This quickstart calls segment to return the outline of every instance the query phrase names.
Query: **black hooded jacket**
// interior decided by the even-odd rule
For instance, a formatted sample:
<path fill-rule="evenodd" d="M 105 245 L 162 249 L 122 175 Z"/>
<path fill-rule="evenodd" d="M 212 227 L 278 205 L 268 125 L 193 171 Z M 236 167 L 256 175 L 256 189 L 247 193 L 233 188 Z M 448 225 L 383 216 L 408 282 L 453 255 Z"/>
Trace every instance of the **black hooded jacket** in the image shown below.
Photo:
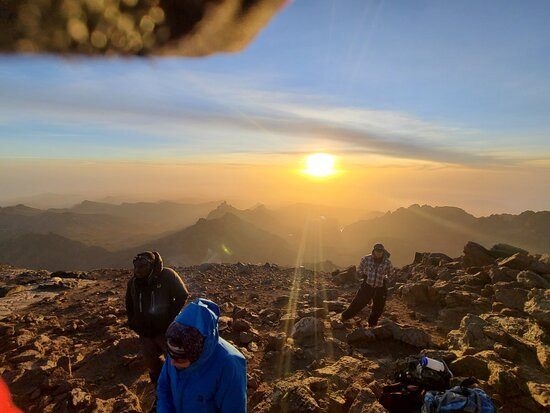
<path fill-rule="evenodd" d="M 153 272 L 146 279 L 139 279 L 134 276 L 128 282 L 126 294 L 126 305 L 129 327 L 141 336 L 154 337 L 165 333 L 167 328 L 184 306 L 189 294 L 187 289 L 177 272 L 170 268 L 163 268 L 162 259 L 158 253 L 154 252 L 155 259 Z"/>

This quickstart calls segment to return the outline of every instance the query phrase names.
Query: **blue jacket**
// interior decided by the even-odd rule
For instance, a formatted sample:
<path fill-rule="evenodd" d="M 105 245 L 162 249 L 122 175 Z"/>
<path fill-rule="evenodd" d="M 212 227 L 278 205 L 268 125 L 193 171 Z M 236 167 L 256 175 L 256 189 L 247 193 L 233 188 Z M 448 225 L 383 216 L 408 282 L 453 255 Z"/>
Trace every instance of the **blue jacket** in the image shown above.
<path fill-rule="evenodd" d="M 172 359 L 168 356 L 163 366 L 157 385 L 157 413 L 246 413 L 247 387 L 246 362 L 244 357 L 236 348 L 219 336 L 218 328 L 219 308 L 215 303 L 204 299 L 197 299 L 185 307 L 174 320 L 179 323 L 197 328 L 205 338 L 203 352 L 198 360 L 185 369 L 178 369 L 170 364 Z"/>

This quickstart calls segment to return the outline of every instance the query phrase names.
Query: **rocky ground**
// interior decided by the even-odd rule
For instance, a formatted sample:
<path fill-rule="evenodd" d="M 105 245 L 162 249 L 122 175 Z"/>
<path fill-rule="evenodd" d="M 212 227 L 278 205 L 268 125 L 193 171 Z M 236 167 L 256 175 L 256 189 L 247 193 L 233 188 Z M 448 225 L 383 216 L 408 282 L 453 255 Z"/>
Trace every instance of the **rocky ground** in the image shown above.
<path fill-rule="evenodd" d="M 311 271 L 303 268 L 280 268 L 275 265 L 211 264 L 177 269 L 189 287 L 193 298 L 206 297 L 220 304 L 222 311 L 220 322 L 221 335 L 239 347 L 248 359 L 249 387 L 249 411 L 254 412 L 385 412 L 384 408 L 376 401 L 384 384 L 391 382 L 396 359 L 420 353 L 446 360 L 458 381 L 461 377 L 476 376 L 501 412 L 543 412 L 550 408 L 550 258 L 536 256 L 505 246 L 496 246 L 489 250 L 469 242 L 462 257 L 453 259 L 442 254 L 418 253 L 414 262 L 395 272 L 385 315 L 376 329 L 365 328 L 367 309 L 351 322 L 341 323 L 339 314 L 351 300 L 359 285 L 353 270 L 329 273 Z M 12 391 L 16 403 L 27 412 L 147 412 L 155 396 L 139 356 L 136 335 L 127 328 L 124 307 L 124 291 L 130 274 L 128 270 L 106 269 L 82 273 L 51 273 L 44 271 L 29 271 L 3 266 L 0 273 L 0 372 Z"/>

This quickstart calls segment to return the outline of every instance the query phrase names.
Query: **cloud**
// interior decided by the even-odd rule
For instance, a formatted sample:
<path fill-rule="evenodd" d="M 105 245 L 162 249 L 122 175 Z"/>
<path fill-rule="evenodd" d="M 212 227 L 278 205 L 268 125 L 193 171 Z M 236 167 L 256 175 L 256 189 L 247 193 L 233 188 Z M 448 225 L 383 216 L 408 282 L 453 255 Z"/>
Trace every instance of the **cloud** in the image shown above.
<path fill-rule="evenodd" d="M 247 78 L 177 69 L 162 72 L 164 76 L 158 77 L 153 69 L 135 68 L 130 64 L 128 72 L 116 72 L 112 77 L 88 76 L 81 82 L 73 81 L 78 77 L 72 68 L 68 69 L 67 79 L 32 88 L 21 88 L 19 84 L 6 85 L 0 103 L 5 116 L 0 121 L 5 124 L 17 120 L 40 119 L 47 122 L 75 126 L 90 124 L 115 134 L 130 131 L 144 135 L 151 141 L 150 147 L 160 146 L 163 151 L 171 147 L 188 147 L 196 151 L 228 153 L 296 153 L 318 142 L 329 145 L 331 150 L 340 153 L 362 154 L 367 153 L 402 159 L 408 159 L 477 167 L 488 167 L 514 165 L 524 162 L 542 162 L 548 159 L 547 153 L 532 154 L 508 151 L 506 147 L 499 147 L 499 140 L 487 132 L 422 119 L 406 113 L 360 107 L 350 107 L 335 103 L 328 97 L 274 90 L 264 76 Z M 490 146 L 480 147 L 479 142 L 492 138 Z"/>

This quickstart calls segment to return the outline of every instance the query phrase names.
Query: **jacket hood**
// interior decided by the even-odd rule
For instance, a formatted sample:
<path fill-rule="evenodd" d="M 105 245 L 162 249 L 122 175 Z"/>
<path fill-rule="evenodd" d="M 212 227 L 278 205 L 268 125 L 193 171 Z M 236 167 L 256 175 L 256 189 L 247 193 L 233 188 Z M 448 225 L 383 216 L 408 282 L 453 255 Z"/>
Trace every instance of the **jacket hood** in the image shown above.
<path fill-rule="evenodd" d="M 143 256 L 141 255 L 148 257 L 149 260 L 152 255 L 154 260 L 153 264 L 153 268 L 152 271 L 147 279 L 147 283 L 150 283 L 152 278 L 157 277 L 159 276 L 163 269 L 163 262 L 162 258 L 158 252 L 154 251 L 155 252 L 149 251 L 144 251 L 136 255 L 136 257 Z"/>
<path fill-rule="evenodd" d="M 382 258 L 383 260 L 385 259 L 389 259 L 391 255 L 389 251 L 385 249 L 384 250 L 384 254 Z M 371 253 L 371 254 L 374 259 L 374 248 Z"/>
<path fill-rule="evenodd" d="M 220 310 L 217 304 L 208 300 L 199 298 L 187 305 L 176 318 L 174 322 L 187 326 L 196 328 L 205 338 L 203 350 L 199 359 L 188 367 L 186 371 L 197 368 L 207 362 L 214 352 L 219 341 L 218 321 L 220 314 Z"/>
<path fill-rule="evenodd" d="M 158 275 L 163 269 L 163 262 L 162 258 L 158 252 L 154 251 L 155 252 L 152 252 L 155 258 L 154 262 L 153 273 L 153 274 Z"/>

